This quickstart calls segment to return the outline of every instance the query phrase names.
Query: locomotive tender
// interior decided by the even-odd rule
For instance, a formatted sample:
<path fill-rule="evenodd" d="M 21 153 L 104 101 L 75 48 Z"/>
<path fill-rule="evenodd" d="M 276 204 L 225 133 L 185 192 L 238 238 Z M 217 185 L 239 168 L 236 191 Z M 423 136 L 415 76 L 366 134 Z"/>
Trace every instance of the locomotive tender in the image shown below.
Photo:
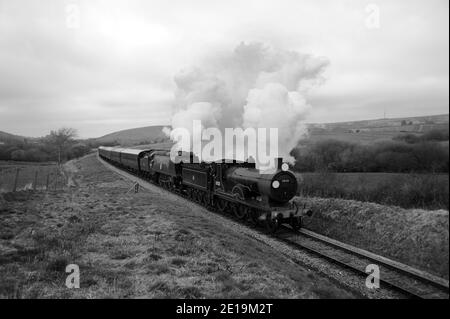
<path fill-rule="evenodd" d="M 308 209 L 298 207 L 291 199 L 296 195 L 298 185 L 295 175 L 288 170 L 288 165 L 278 158 L 276 172 L 269 174 L 262 173 L 256 168 L 254 163 L 235 161 L 222 161 L 194 163 L 194 154 L 190 152 L 179 152 L 174 161 L 171 160 L 170 151 L 162 149 L 130 149 L 114 147 L 99 147 L 98 152 L 100 157 L 114 165 L 155 183 L 166 189 L 179 193 L 206 207 L 215 209 L 221 212 L 232 212 L 240 219 L 249 219 L 256 224 L 263 221 L 270 232 L 275 232 L 282 223 L 288 223 L 293 229 L 297 230 L 301 227 L 303 216 L 312 214 Z"/>

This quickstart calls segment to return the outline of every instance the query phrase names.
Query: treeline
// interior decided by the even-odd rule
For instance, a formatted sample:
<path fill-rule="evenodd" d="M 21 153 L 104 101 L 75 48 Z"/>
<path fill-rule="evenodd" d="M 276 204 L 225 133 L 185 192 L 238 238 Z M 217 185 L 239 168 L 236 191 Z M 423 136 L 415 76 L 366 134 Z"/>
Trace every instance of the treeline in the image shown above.
<path fill-rule="evenodd" d="M 431 130 L 422 135 L 411 134 L 407 134 L 399 135 L 393 138 L 393 140 L 406 142 L 406 143 L 410 144 L 414 144 L 424 142 L 436 142 L 449 141 L 449 130 L 442 130 L 434 129 L 436 130 Z"/>
<path fill-rule="evenodd" d="M 47 137 L 28 139 L 27 138 L 7 139 L 0 140 L 0 160 L 9 160 L 31 162 L 61 162 L 81 157 L 96 149 L 100 146 L 116 146 L 124 144 L 128 146 L 145 145 L 168 141 L 164 138 L 149 139 L 144 141 L 128 141 L 130 142 L 115 140 L 81 139 L 76 139 L 76 133 L 74 129 L 63 128 L 56 131 L 52 131 Z"/>
<path fill-rule="evenodd" d="M 0 145 L 0 160 L 28 161 L 31 162 L 43 162 L 58 161 L 58 155 L 56 149 L 50 145 L 40 141 L 31 143 L 25 142 L 11 142 L 4 145 Z M 83 143 L 76 143 L 63 155 L 63 159 L 70 159 L 82 156 L 88 152 L 89 148 Z"/>
<path fill-rule="evenodd" d="M 337 172 L 384 172 L 407 173 L 417 172 L 438 173 L 449 173 L 449 148 L 448 143 L 443 143 L 432 140 L 426 140 L 422 139 L 414 143 L 403 141 L 399 138 L 394 139 L 396 140 L 379 142 L 374 144 L 366 145 L 335 140 L 326 140 L 317 142 L 316 144 L 294 149 L 290 154 L 297 160 L 294 169 L 301 172 L 316 172 L 320 171 Z"/>
<path fill-rule="evenodd" d="M 57 162 L 59 159 L 58 151 L 55 146 L 42 140 L 38 140 L 31 143 L 26 141 L 24 142 L 11 142 L 4 145 L 0 145 L 0 160 L 8 160 L 32 162 Z M 68 160 L 86 155 L 90 152 L 91 148 L 87 143 L 76 141 L 63 152 L 61 160 Z"/>
<path fill-rule="evenodd" d="M 76 131 L 71 129 L 63 128 L 56 131 L 53 131 L 47 136 L 30 140 L 25 139 L 21 140 L 11 140 L 5 141 L 0 146 L 0 160 L 8 160 L 32 162 L 61 162 L 72 159 L 81 157 L 89 153 L 93 149 L 99 147 L 99 143 L 95 140 L 84 140 L 76 139 Z M 104 145 L 115 145 L 115 143 L 101 143 Z"/>

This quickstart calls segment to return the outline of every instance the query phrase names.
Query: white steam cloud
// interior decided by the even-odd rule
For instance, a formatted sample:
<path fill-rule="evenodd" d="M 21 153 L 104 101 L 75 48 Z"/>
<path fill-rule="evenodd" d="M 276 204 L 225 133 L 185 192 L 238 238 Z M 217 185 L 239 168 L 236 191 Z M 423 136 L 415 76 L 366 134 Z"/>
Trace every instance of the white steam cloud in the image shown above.
<path fill-rule="evenodd" d="M 184 70 L 175 76 L 175 82 L 177 86 L 174 113 L 172 120 L 172 129 L 179 128 L 185 128 L 191 132 L 193 120 L 201 120 L 203 127 L 216 127 L 224 132 L 225 128 L 278 128 L 278 145 L 279 155 L 289 159 L 289 153 L 296 144 L 306 133 L 305 127 L 303 123 L 311 106 L 306 102 L 306 93 L 312 87 L 319 84 L 323 81 L 322 75 L 329 62 L 326 58 L 313 56 L 296 52 L 278 50 L 260 43 L 240 43 L 233 52 L 205 60 L 203 65 Z M 165 133 L 169 134 L 170 130 L 166 129 Z"/>

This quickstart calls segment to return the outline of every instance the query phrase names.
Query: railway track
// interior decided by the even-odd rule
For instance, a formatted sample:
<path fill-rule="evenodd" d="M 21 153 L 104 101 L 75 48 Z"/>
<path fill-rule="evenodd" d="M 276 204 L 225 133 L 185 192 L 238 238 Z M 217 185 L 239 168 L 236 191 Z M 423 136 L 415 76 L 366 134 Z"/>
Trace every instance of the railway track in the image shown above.
<path fill-rule="evenodd" d="M 294 231 L 290 227 L 282 226 L 278 233 L 269 235 L 276 239 L 297 250 L 304 251 L 355 274 L 365 281 L 369 274 L 366 270 L 367 265 L 375 265 L 379 267 L 380 273 L 379 279 L 380 285 L 380 289 L 388 289 L 396 292 L 407 298 L 420 299 L 449 299 L 449 281 L 428 273 L 370 252 L 332 239 L 305 229 Z M 130 178 L 135 182 L 143 181 L 154 185 L 160 188 L 160 186 L 129 171 L 125 171 L 110 164 L 99 158 L 100 161 L 108 167 L 113 167 L 120 172 L 124 176 Z M 225 215 L 209 207 L 205 207 L 201 203 L 195 202 L 197 204 L 222 216 L 228 217 L 233 215 Z M 179 192 L 163 188 L 164 190 L 190 200 L 191 199 Z M 240 220 L 239 221 L 247 226 L 256 227 L 250 223 Z M 261 232 L 260 228 L 256 230 Z"/>
<path fill-rule="evenodd" d="M 351 246 L 321 235 L 308 230 L 302 229 L 296 233 L 284 226 L 281 233 L 276 235 L 276 237 L 291 246 L 307 252 L 325 259 L 334 264 L 351 271 L 364 279 L 368 276 L 365 268 L 369 265 L 375 265 L 379 267 L 380 273 L 379 279 L 381 288 L 386 287 L 400 293 L 408 298 L 421 299 L 449 299 L 449 283 L 447 280 L 440 278 L 428 273 L 359 248 Z"/>

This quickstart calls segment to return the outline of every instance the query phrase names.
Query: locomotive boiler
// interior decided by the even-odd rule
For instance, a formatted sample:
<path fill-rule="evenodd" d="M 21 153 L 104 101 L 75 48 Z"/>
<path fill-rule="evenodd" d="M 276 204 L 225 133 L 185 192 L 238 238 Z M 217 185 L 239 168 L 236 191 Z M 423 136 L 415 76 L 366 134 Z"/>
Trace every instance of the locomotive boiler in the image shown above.
<path fill-rule="evenodd" d="M 260 171 L 254 168 L 238 167 L 231 167 L 226 172 L 226 179 L 237 185 L 242 185 L 243 189 L 247 189 L 246 194 L 259 194 L 267 198 L 268 201 L 274 204 L 282 204 L 290 201 L 295 196 L 297 189 L 297 181 L 294 174 L 288 171 L 283 171 L 280 166 L 275 173 L 268 174 L 260 173 Z"/>

